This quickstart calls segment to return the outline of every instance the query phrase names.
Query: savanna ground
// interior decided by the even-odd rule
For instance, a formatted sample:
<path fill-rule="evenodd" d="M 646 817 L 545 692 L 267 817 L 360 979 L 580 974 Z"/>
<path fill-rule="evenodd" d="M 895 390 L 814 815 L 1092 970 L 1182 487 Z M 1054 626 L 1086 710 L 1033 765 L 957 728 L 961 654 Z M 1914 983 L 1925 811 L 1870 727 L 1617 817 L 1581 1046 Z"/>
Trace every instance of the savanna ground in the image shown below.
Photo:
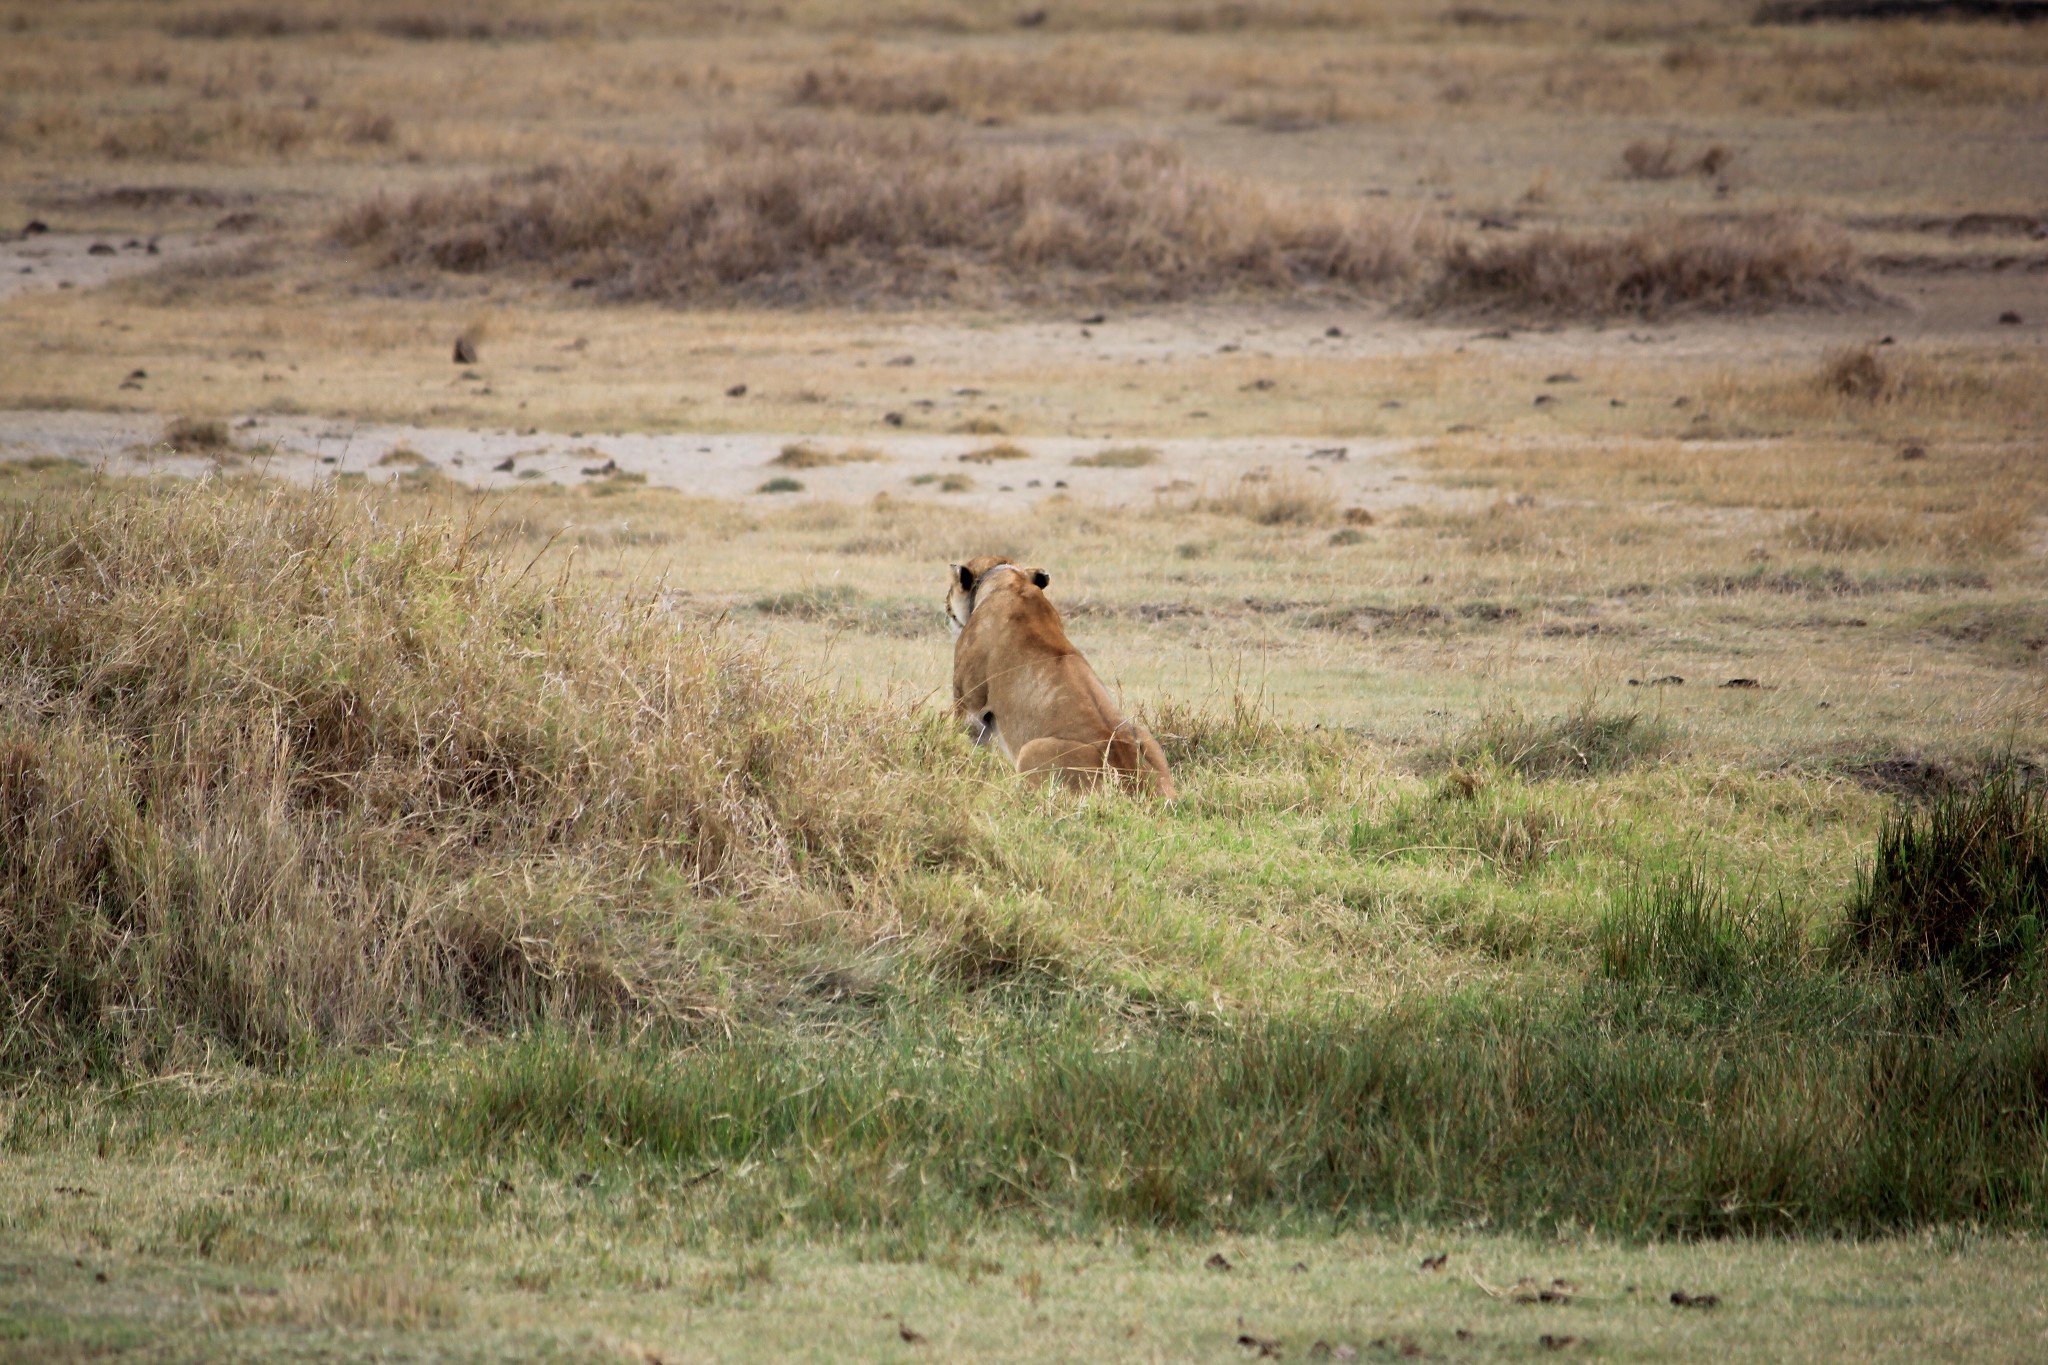
<path fill-rule="evenodd" d="M 92 3 L 0 5 L 0 226 L 40 225 L 0 251 L 0 1346 L 2 1358 L 1237 1358 L 2026 1359 L 2048 1342 L 2048 1029 L 2040 929 L 2048 908 L 2048 523 L 2048 25 L 1937 21 L 1760 24 L 1739 4 L 784 6 Z M 1029 793 L 947 724 L 943 566 L 989 551 L 1044 565 L 1075 640 L 1168 748 L 1181 800 Z"/>

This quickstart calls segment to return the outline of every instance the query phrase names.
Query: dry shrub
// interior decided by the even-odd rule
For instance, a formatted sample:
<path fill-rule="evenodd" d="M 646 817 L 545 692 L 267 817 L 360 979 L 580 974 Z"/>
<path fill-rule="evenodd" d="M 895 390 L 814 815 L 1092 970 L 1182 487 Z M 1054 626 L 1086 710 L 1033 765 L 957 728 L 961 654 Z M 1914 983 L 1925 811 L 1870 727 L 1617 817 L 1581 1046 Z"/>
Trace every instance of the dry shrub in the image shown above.
<path fill-rule="evenodd" d="M 1240 182 L 1194 170 L 1174 148 L 1146 142 L 1083 150 L 996 149 L 918 128 L 804 123 L 725 130 L 697 160 L 676 162 L 637 157 L 424 191 L 403 203 L 379 197 L 345 214 L 333 233 L 340 243 L 366 248 L 383 268 L 480 274 L 516 268 L 589 283 L 602 297 L 680 303 L 738 299 L 776 304 L 1005 294 L 1030 297 L 1176 298 L 1236 291 L 1369 290 L 1402 280 L 1414 266 L 1419 228 L 1356 208 L 1285 201 Z"/>
<path fill-rule="evenodd" d="M 1846 233 L 1827 223 L 1799 215 L 1771 214 L 1731 220 L 1696 218 L 1640 228 L 1618 236 L 1579 236 L 1556 230 L 1538 231 L 1508 243 L 1455 242 L 1424 302 L 1434 308 L 1483 307 L 1558 317 L 1651 316 L 1690 311 L 1759 311 L 1787 305 L 1848 306 L 1872 302 L 1879 296 L 1860 271 L 1858 253 Z"/>
<path fill-rule="evenodd" d="M 1274 474 L 1263 471 L 1248 472 L 1218 492 L 1204 493 L 1194 503 L 1195 510 L 1221 515 L 1236 516 L 1264 526 L 1327 526 L 1335 520 L 1337 499 L 1324 482 L 1291 469 Z"/>
<path fill-rule="evenodd" d="M 1824 356 L 1814 382 L 1824 393 L 1861 401 L 1877 402 L 1897 398 L 1905 388 L 1903 366 L 1891 363 L 1872 345 L 1831 348 Z"/>
<path fill-rule="evenodd" d="M 1048 59 L 1000 60 L 963 56 L 942 62 L 854 70 L 841 66 L 803 71 L 789 96 L 796 106 L 830 110 L 844 109 L 866 114 L 954 114 L 977 119 L 1024 113 L 1045 114 L 1094 110 L 1127 102 L 1129 95 L 1117 76 L 1064 51 Z"/>
<path fill-rule="evenodd" d="M 888 458 L 884 453 L 871 447 L 858 446 L 839 451 L 831 451 L 806 443 L 785 444 L 779 453 L 768 462 L 770 466 L 794 469 L 813 469 L 853 463 L 885 462 Z"/>
<path fill-rule="evenodd" d="M 822 933 L 882 935 L 894 887 L 977 849 L 967 769 L 891 707 L 861 707 L 782 673 L 753 647 L 714 628 L 540 582 L 523 550 L 501 566 L 471 532 L 443 523 L 374 526 L 364 506 L 321 492 L 194 487 L 0 506 L 0 994 L 11 1002 L 0 1032 L 0 1064 L 158 1063 L 211 1047 L 270 1058 L 323 1042 L 362 1043 L 439 1025 L 488 1027 L 541 1017 L 686 1020 L 706 1002 L 693 962 L 712 949 L 688 928 L 716 904 L 727 943 L 748 917 L 800 913 Z"/>
<path fill-rule="evenodd" d="M 1668 140 L 1659 144 L 1639 141 L 1629 144 L 1621 154 L 1629 178 L 1657 180 L 1672 178 L 1680 174 L 1676 142 Z"/>
<path fill-rule="evenodd" d="M 231 446 L 230 434 L 225 423 L 219 419 L 187 417 L 173 419 L 167 426 L 162 437 L 162 443 L 182 452 L 207 453 L 225 450 Z"/>

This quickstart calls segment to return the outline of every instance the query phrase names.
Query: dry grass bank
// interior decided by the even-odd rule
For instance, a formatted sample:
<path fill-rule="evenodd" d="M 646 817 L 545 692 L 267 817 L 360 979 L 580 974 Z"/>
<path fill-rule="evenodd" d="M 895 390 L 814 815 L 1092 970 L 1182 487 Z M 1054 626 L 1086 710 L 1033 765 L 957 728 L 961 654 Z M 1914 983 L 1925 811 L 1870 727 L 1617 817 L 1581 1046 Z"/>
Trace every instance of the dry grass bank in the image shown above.
<path fill-rule="evenodd" d="M 363 1043 L 430 1027 L 505 1024 L 529 1017 L 682 1019 L 718 1006 L 717 944 L 915 937 L 877 888 L 973 854 L 960 766 L 931 754 L 900 714 L 838 703 L 713 627 L 544 582 L 523 550 L 499 559 L 480 527 L 433 521 L 380 527 L 377 510 L 331 494 L 192 489 L 10 504 L 0 514 L 0 976 L 15 1007 L 0 1030 L 0 1055 L 15 1061 L 161 1061 L 214 1047 L 270 1058 L 315 1043 Z"/>
<path fill-rule="evenodd" d="M 1415 267 L 1420 226 L 1363 211 L 1294 202 L 1195 169 L 1169 146 L 1128 142 L 1100 151 L 1001 151 L 917 129 L 804 122 L 734 128 L 717 135 L 702 159 L 679 162 L 632 158 L 422 192 L 403 203 L 380 198 L 351 211 L 333 232 L 338 243 L 365 249 L 385 270 L 534 271 L 619 300 L 655 300 L 677 304 L 738 300 L 802 305 L 1000 295 L 1168 299 L 1239 291 L 1374 290 L 1399 282 Z"/>
<path fill-rule="evenodd" d="M 916 129 L 812 121 L 731 128 L 716 136 L 706 157 L 681 163 L 635 158 L 430 189 L 401 202 L 380 196 L 347 213 L 331 235 L 387 272 L 531 273 L 618 301 L 649 300 L 687 306 L 740 302 L 798 306 L 953 301 L 1168 300 L 1239 294 L 1413 294 L 1423 311 L 1482 309 L 1537 316 L 1599 317 L 1869 304 L 1877 299 L 1846 233 L 1800 215 L 1688 219 L 1613 236 L 1544 230 L 1501 245 L 1452 240 L 1435 216 L 1395 215 L 1324 200 L 1288 199 L 1194 168 L 1170 146 L 1127 142 L 1103 151 L 1016 151 Z"/>
<path fill-rule="evenodd" d="M 1511 241 L 1492 244 L 1455 243 L 1444 258 L 1441 276 L 1427 289 L 1426 306 L 1433 309 L 1485 309 L 1553 317 L 1661 316 L 1694 311 L 1760 311 L 1783 306 L 1849 306 L 1874 302 L 1880 296 L 1862 274 L 1854 244 L 1838 227 L 1805 216 L 1773 214 L 1737 219 L 1696 218 L 1648 226 L 1618 235 L 1580 235 L 1545 229 Z"/>

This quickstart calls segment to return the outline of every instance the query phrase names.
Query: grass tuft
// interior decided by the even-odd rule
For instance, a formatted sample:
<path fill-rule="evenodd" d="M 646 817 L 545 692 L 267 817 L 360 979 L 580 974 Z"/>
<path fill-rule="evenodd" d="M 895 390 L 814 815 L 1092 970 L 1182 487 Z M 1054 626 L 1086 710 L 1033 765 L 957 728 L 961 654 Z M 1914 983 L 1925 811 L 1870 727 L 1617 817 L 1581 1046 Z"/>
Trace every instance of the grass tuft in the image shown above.
<path fill-rule="evenodd" d="M 1668 723 L 1634 711 L 1604 712 L 1589 701 L 1571 713 L 1544 721 L 1513 711 L 1490 712 L 1450 748 L 1449 760 L 1464 767 L 1476 762 L 1490 762 L 1532 780 L 1609 774 L 1660 761 L 1677 747 Z"/>
<path fill-rule="evenodd" d="M 1595 938 L 1602 972 L 1610 978 L 1660 984 L 1678 992 L 1725 994 L 1789 960 L 1798 947 L 1797 932 L 1782 912 L 1766 916 L 1756 907 L 1746 916 L 1730 903 L 1726 893 L 1710 875 L 1694 867 L 1635 889 L 1621 897 L 1601 919 Z"/>
<path fill-rule="evenodd" d="M 1871 866 L 1861 879 L 1849 910 L 1842 944 L 1868 959 L 1898 972 L 1942 967 L 1966 985 L 2002 981 L 2016 973 L 2038 973 L 2048 921 L 2048 794 L 2010 767 L 1972 789 L 1946 791 L 1923 809 L 1901 804 L 1884 824 Z"/>
<path fill-rule="evenodd" d="M 1217 491 L 1205 493 L 1195 499 L 1194 508 L 1198 511 L 1243 518 L 1259 525 L 1315 527 L 1330 525 L 1337 516 L 1337 499 L 1326 483 L 1289 469 L 1276 473 L 1255 469 Z"/>
<path fill-rule="evenodd" d="M 1815 381 L 1822 392 L 1862 401 L 1876 402 L 1896 397 L 1903 389 L 1903 379 L 1898 367 L 1887 361 L 1873 345 L 1865 345 L 1834 348 L 1824 356 Z"/>

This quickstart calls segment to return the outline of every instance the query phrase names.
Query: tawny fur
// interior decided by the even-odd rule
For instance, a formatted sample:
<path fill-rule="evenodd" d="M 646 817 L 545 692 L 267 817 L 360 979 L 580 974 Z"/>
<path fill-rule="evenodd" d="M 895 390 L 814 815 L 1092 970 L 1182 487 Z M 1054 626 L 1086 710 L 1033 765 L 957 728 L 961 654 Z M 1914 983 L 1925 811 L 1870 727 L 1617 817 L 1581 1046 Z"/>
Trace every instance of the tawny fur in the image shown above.
<path fill-rule="evenodd" d="M 1166 799 L 1177 794 L 1162 749 L 1141 723 L 1123 716 L 1084 657 L 1067 638 L 1059 614 L 1042 589 L 1049 580 L 1044 571 L 987 555 L 953 567 L 947 607 L 955 632 L 954 712 L 977 743 L 996 742 L 1029 780 L 1041 782 L 1055 776 L 1075 787 L 1090 787 L 1111 771 Z"/>

